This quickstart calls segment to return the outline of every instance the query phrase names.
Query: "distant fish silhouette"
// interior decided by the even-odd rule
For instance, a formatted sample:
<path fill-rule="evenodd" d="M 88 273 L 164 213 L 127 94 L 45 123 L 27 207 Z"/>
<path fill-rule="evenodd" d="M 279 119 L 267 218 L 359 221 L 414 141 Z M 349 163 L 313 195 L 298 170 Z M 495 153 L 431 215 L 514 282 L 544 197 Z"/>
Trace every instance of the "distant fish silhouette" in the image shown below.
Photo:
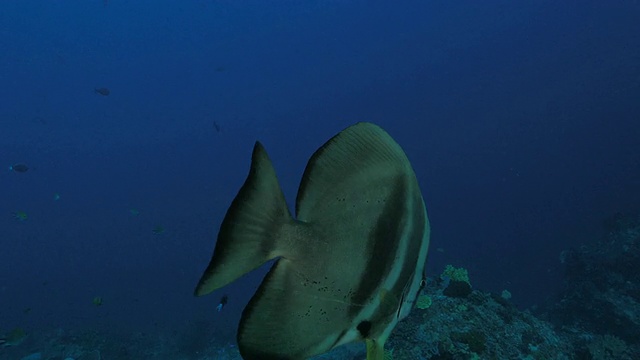
<path fill-rule="evenodd" d="M 96 88 L 94 89 L 95 93 L 99 94 L 103 96 L 109 96 L 110 94 L 110 90 L 107 88 L 101 87 L 103 88 Z"/>
<path fill-rule="evenodd" d="M 152 231 L 155 235 L 160 235 L 164 233 L 165 233 L 165 228 L 161 226 L 158 225 L 153 228 Z"/>
<path fill-rule="evenodd" d="M 226 294 L 222 296 L 219 303 L 216 307 L 217 312 L 221 312 L 226 305 L 228 301 L 228 297 Z"/>
<path fill-rule="evenodd" d="M 16 172 L 23 173 L 28 171 L 29 169 L 29 168 L 26 164 L 18 163 L 19 164 L 15 164 L 9 167 L 9 170 Z"/>
<path fill-rule="evenodd" d="M 13 213 L 13 217 L 17 220 L 22 221 L 26 221 L 28 218 L 28 216 L 26 212 L 22 211 L 17 211 Z"/>
<path fill-rule="evenodd" d="M 215 131 L 219 133 L 221 131 L 221 127 L 220 126 L 216 121 L 213 122 L 213 126 L 215 130 Z"/>

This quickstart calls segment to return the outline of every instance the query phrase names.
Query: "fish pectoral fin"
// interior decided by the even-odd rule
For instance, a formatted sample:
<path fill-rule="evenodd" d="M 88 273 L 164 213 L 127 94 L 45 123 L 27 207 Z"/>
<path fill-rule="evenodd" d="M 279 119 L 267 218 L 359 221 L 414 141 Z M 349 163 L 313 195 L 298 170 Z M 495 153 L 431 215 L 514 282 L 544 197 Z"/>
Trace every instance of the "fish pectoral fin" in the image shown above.
<path fill-rule="evenodd" d="M 209 264 L 196 287 L 195 295 L 199 296 L 207 294 L 230 283 L 248 272 L 257 268 L 269 260 L 283 255 L 278 249 L 277 239 L 282 227 L 294 221 L 288 208 L 274 169 L 265 148 L 257 141 L 253 149 L 251 168 L 246 180 L 233 201 L 226 214 L 220 228 L 213 255 Z"/>
<path fill-rule="evenodd" d="M 402 300 L 389 291 L 384 289 L 379 293 L 380 303 L 380 313 L 382 314 L 389 315 L 395 313 L 398 309 Z"/>
<path fill-rule="evenodd" d="M 372 339 L 366 339 L 366 343 L 367 355 L 366 360 L 385 360 L 384 341 L 381 341 Z"/>

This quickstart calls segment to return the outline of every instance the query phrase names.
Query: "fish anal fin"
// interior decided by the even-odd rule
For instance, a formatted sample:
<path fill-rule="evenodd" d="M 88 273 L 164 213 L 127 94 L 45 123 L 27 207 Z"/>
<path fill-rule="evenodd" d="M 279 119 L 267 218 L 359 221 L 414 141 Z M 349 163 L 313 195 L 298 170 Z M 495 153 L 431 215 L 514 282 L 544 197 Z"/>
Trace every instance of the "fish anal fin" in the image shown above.
<path fill-rule="evenodd" d="M 348 318 L 349 302 L 343 301 L 345 292 L 337 283 L 337 279 L 324 277 L 324 267 L 313 259 L 307 259 L 303 262 L 281 258 L 276 261 L 258 289 L 243 312 L 238 332 L 238 344 L 240 352 L 244 359 L 306 359 L 323 353 L 342 343 L 353 341 L 357 339 L 354 332 L 349 332 L 352 319 Z"/>

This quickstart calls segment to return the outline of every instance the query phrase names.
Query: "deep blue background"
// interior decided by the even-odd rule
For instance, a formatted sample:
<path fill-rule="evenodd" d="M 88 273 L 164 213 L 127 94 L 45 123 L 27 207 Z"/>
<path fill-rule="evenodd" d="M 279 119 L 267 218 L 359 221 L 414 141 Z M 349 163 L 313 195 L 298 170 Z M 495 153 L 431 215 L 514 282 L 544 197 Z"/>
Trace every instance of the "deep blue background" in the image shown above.
<path fill-rule="evenodd" d="M 179 330 L 195 321 L 214 321 L 219 336 L 232 338 L 240 311 L 262 277 L 263 269 L 236 282 L 223 291 L 198 300 L 191 293 L 211 254 L 219 223 L 247 173 L 253 141 L 261 139 L 272 157 L 289 203 L 293 201 L 304 165 L 314 150 L 335 133 L 356 121 L 373 121 L 385 127 L 407 151 L 420 180 L 433 228 L 428 274 L 435 277 L 447 263 L 469 268 L 473 286 L 489 291 L 511 290 L 514 302 L 525 308 L 554 295 L 562 281 L 561 251 L 601 236 L 603 220 L 619 211 L 638 211 L 640 200 L 640 3 L 633 1 L 336 1 L 148 1 L 0 1 L 0 164 L 6 168 L 19 161 L 33 167 L 26 174 L 0 170 L 0 329 L 70 326 L 139 329 L 161 327 Z M 230 304 L 220 315 L 213 310 L 222 293 L 230 294 Z M 29 220 L 21 222 L 12 217 L 13 211 L 27 211 Z M 94 87 L 108 87 L 112 92 L 107 98 L 94 93 Z M 91 303 L 94 296 L 102 296 L 104 304 L 98 308 Z M 159 224 L 167 231 L 157 236 L 151 230 Z"/>

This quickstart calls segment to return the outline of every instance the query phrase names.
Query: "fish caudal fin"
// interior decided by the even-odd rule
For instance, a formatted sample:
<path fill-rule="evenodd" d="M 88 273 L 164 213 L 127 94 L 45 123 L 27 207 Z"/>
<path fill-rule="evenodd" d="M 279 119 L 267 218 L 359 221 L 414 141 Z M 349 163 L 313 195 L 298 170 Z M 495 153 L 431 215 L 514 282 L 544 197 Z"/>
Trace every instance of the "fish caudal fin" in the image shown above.
<path fill-rule="evenodd" d="M 293 219 L 287 206 L 274 169 L 264 147 L 257 141 L 253 149 L 251 168 L 246 180 L 229 208 L 221 225 L 212 259 L 200 280 L 195 290 L 195 295 L 199 296 L 207 294 L 230 283 L 246 273 L 260 266 L 269 260 L 282 255 L 277 248 L 277 241 L 280 228 L 286 224 L 292 223 Z"/>

